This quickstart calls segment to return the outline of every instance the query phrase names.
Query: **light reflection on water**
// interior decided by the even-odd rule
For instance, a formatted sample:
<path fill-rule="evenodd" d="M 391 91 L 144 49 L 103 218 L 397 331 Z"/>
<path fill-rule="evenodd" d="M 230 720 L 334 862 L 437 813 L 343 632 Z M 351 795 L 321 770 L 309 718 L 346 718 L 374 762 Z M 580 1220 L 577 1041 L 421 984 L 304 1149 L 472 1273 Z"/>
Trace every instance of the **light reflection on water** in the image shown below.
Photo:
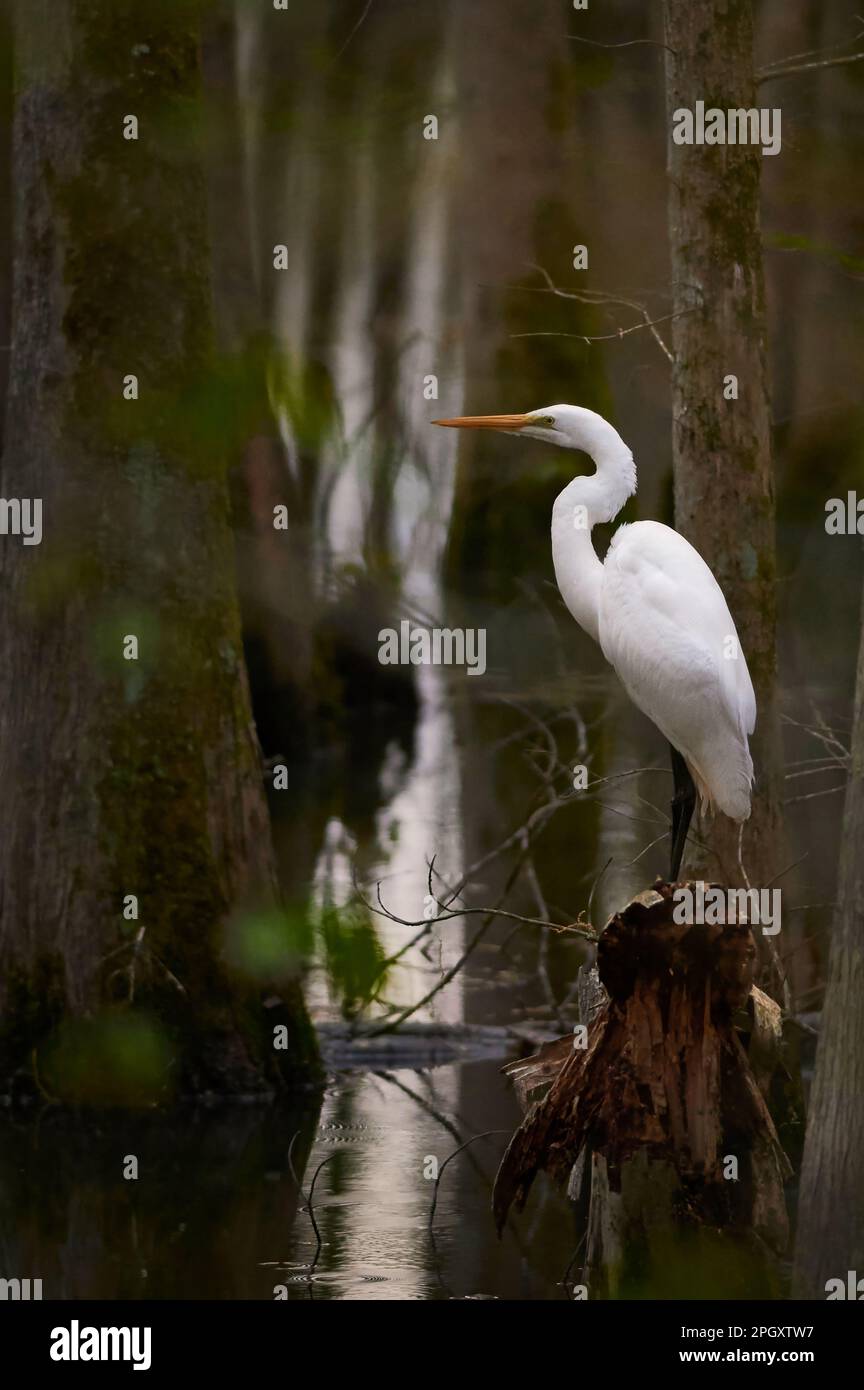
<path fill-rule="evenodd" d="M 442 1163 L 463 1141 L 488 1130 L 512 1130 L 519 1114 L 495 1060 L 419 1070 L 342 1074 L 332 1079 L 319 1112 L 282 1105 L 197 1106 L 176 1112 L 106 1113 L 99 1118 L 47 1108 L 39 1115 L 0 1113 L 0 1276 L 42 1279 L 46 1299 L 273 1299 L 276 1285 L 286 1285 L 288 1299 L 443 1299 L 480 1295 L 520 1298 L 563 1298 L 560 1283 L 576 1242 L 567 1202 L 542 1184 L 499 1244 L 490 1212 L 491 1183 L 507 1134 L 480 1140 L 448 1164 L 442 1176 L 432 1237 L 428 1226 L 434 1183 L 424 1177 L 424 1161 L 432 1154 Z M 315 1174 L 314 1213 L 322 1237 L 319 1252 L 306 1205 L 298 1197 L 288 1158 L 292 1136 L 299 1132 L 293 1160 L 307 1197 Z M 126 1182 L 122 1169 L 129 1154 L 139 1157 L 139 1179 Z"/>
<path fill-rule="evenodd" d="M 343 1075 L 327 1093 L 304 1181 L 306 1193 L 319 1164 L 326 1163 L 315 1180 L 314 1214 L 322 1239 L 316 1260 L 316 1240 L 307 1210 L 301 1211 L 293 1226 L 285 1254 L 262 1270 L 262 1280 L 285 1284 L 287 1298 L 444 1299 L 483 1295 L 504 1298 L 564 1298 L 560 1281 L 572 1253 L 572 1224 L 565 1199 L 545 1189 L 498 1243 L 490 1211 L 491 1185 L 499 1157 L 518 1118 L 517 1106 L 499 1074 L 500 1061 L 486 1061 L 419 1071 L 403 1069 L 384 1074 Z M 429 1222 L 435 1182 L 423 1176 L 431 1155 L 441 1164 L 467 1139 L 493 1128 L 507 1131 L 476 1142 L 443 1169 L 432 1229 Z"/>

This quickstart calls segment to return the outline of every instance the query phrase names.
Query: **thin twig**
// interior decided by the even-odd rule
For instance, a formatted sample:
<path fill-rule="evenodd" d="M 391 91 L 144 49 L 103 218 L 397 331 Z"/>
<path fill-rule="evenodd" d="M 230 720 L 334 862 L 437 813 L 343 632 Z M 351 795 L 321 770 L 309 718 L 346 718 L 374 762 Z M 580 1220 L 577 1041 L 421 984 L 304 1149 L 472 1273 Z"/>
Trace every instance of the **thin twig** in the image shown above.
<path fill-rule="evenodd" d="M 487 914 L 461 956 L 445 973 L 435 986 L 414 1004 L 404 1009 L 395 1018 L 389 1019 L 379 1026 L 361 1034 L 365 1037 L 375 1037 L 394 1031 L 405 1021 L 425 1005 L 454 978 L 477 947 L 499 915 L 513 917 L 519 915 L 502 912 L 497 905 L 491 909 L 463 909 L 462 912 L 480 911 Z M 526 852 L 522 849 L 506 880 L 498 903 L 506 900 L 522 867 Z M 558 931 L 569 930 L 550 923 L 539 923 L 547 928 Z M 588 935 L 583 929 L 574 924 L 572 930 L 578 934 Z M 391 916 L 391 920 L 401 920 L 394 917 L 384 909 L 385 915 Z M 463 913 L 457 912 L 448 916 L 459 916 Z M 419 925 L 407 921 L 406 925 Z"/>
<path fill-rule="evenodd" d="M 789 798 L 784 799 L 782 805 L 789 805 L 794 804 L 837 792 L 844 791 L 846 787 L 845 782 L 838 785 L 807 794 L 803 794 Z"/>
<path fill-rule="evenodd" d="M 536 926 L 559 933 L 575 934 L 594 940 L 593 934 L 585 931 L 577 922 L 558 923 L 545 919 L 533 917 L 506 910 L 497 906 L 464 907 L 454 910 L 444 909 L 428 920 L 428 925 L 454 920 L 464 916 L 490 914 L 525 925 Z M 380 907 L 377 908 L 371 903 L 362 898 L 363 905 L 376 915 L 384 917 L 400 925 L 411 927 L 419 926 L 421 921 L 404 919 L 389 910 L 379 896 Z"/>
<path fill-rule="evenodd" d="M 316 1266 L 323 1243 L 320 1231 L 315 1218 L 313 1203 L 314 1191 L 318 1176 L 327 1163 L 339 1156 L 345 1150 L 339 1150 L 326 1156 L 319 1164 L 314 1173 L 307 1202 L 307 1210 L 316 1238 L 316 1251 L 309 1270 L 310 1279 Z"/>
<path fill-rule="evenodd" d="M 451 1160 L 456 1157 L 473 1143 L 481 1139 L 495 1135 L 506 1134 L 510 1136 L 511 1130 L 496 1130 L 482 1133 L 474 1136 L 463 1143 L 444 1160 L 441 1165 L 434 1183 L 433 1196 L 428 1219 L 428 1228 L 432 1229 L 437 1206 L 438 1194 L 441 1178 L 445 1169 Z"/>
<path fill-rule="evenodd" d="M 299 1196 L 305 1205 L 306 1197 L 303 1188 L 293 1163 L 293 1152 L 294 1146 L 303 1131 L 296 1131 L 292 1137 L 289 1145 L 287 1159 L 289 1171 Z"/>
<path fill-rule="evenodd" d="M 670 363 L 674 363 L 674 356 L 661 336 L 656 330 L 655 323 L 660 321 L 652 321 L 647 307 L 638 301 L 619 295 L 611 295 L 601 291 L 564 291 L 557 286 L 548 271 L 539 264 L 531 263 L 531 268 L 537 270 L 546 280 L 546 289 L 536 291 L 551 293 L 557 297 L 574 300 L 591 305 L 614 304 L 632 309 L 642 315 L 643 326 L 651 328 L 652 336 Z"/>
<path fill-rule="evenodd" d="M 793 869 L 803 862 L 810 855 L 808 850 L 797 859 L 793 861 L 775 875 L 765 886 L 767 888 L 771 886 Z"/>
<path fill-rule="evenodd" d="M 372 6 L 373 0 L 367 0 L 365 7 L 360 16 L 348 35 L 348 36 L 336 54 L 333 60 L 334 64 L 342 56 L 357 32 L 364 22 Z"/>
<path fill-rule="evenodd" d="M 677 57 L 677 52 L 668 45 L 659 41 L 647 39 L 639 39 L 615 43 L 606 43 L 570 34 L 566 37 L 570 40 L 605 49 L 617 49 L 628 48 L 632 46 L 653 46 L 663 49 Z"/>
<path fill-rule="evenodd" d="M 864 53 L 858 53 L 849 56 L 833 58 L 814 62 L 792 65 L 782 68 L 760 70 L 756 75 L 756 85 L 763 85 L 768 82 L 799 73 L 816 70 L 826 69 L 851 64 L 864 60 Z"/>
<path fill-rule="evenodd" d="M 686 314 L 695 312 L 696 305 L 661 317 L 657 319 L 633 325 L 618 330 L 614 333 L 602 335 L 590 335 L 557 331 L 537 331 L 517 333 L 508 335 L 512 339 L 555 336 L 560 337 L 577 339 L 586 343 L 612 341 L 623 338 L 634 332 L 646 327 L 651 328 L 657 325 L 674 320 Z"/>
<path fill-rule="evenodd" d="M 802 59 L 828 55 L 837 52 L 864 37 L 864 29 L 848 39 L 835 44 L 798 52 L 773 61 L 764 65 L 759 71 L 768 71 Z M 862 22 L 861 17 L 856 15 L 855 18 Z"/>
<path fill-rule="evenodd" d="M 591 911 L 596 890 L 607 870 L 613 862 L 613 858 L 611 855 L 596 877 L 593 884 L 589 895 L 588 904 L 586 911 L 586 918 L 590 921 L 591 915 Z"/>
<path fill-rule="evenodd" d="M 537 972 L 545 999 L 554 1020 L 563 1030 L 566 1026 L 560 1012 L 559 1007 L 549 974 L 549 953 L 550 933 L 544 932 L 540 938 L 537 963 Z M 525 871 L 538 909 L 548 920 L 549 910 L 541 888 L 529 846 L 526 843 L 526 852 Z"/>
<path fill-rule="evenodd" d="M 554 336 L 580 339 L 586 343 L 612 341 L 622 338 L 642 328 L 649 328 L 670 363 L 675 360 L 661 336 L 655 331 L 657 325 L 674 320 L 686 314 L 694 312 L 698 306 L 692 306 L 655 319 L 649 317 L 645 306 L 619 296 L 606 295 L 599 292 L 587 292 L 561 291 L 554 283 L 546 270 L 540 266 L 533 266 L 547 279 L 547 291 L 560 297 L 573 299 L 590 304 L 617 303 L 634 309 L 644 317 L 641 323 L 618 329 L 615 333 L 603 335 L 591 335 L 553 331 L 539 331 L 511 334 L 510 338 L 522 338 L 542 336 Z"/>

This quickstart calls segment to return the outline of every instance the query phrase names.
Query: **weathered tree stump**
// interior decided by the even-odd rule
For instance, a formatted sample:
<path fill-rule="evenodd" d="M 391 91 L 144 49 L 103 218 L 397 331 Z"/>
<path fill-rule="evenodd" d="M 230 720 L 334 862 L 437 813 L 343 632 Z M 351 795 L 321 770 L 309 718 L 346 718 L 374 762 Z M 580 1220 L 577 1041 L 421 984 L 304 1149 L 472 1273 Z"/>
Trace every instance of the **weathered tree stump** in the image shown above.
<path fill-rule="evenodd" d="M 582 1222 L 579 1266 L 590 1297 L 758 1297 L 778 1293 L 778 1262 L 787 1245 L 788 1228 L 783 1186 L 791 1171 L 766 1101 L 774 1091 L 785 1095 L 780 1008 L 752 984 L 756 949 L 748 922 L 722 926 L 678 924 L 673 919 L 672 885 L 659 883 L 610 919 L 599 941 L 595 987 L 582 989 L 582 1016 L 588 1027 L 585 1047 L 571 1034 L 544 1047 L 537 1055 L 506 1067 L 528 1112 L 509 1144 L 496 1180 L 493 1204 L 499 1231 L 513 1202 L 521 1209 L 539 1170 L 568 1188 Z"/>

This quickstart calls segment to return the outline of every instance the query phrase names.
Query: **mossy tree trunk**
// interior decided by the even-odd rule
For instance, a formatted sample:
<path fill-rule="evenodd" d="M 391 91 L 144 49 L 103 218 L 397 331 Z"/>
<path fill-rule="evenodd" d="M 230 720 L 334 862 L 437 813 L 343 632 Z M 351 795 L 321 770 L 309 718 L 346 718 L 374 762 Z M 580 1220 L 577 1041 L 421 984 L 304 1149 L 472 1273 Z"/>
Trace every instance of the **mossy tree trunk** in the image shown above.
<path fill-rule="evenodd" d="M 43 1043 L 59 1026 L 86 1019 L 82 1058 L 106 1036 L 101 1022 L 145 1011 L 153 1094 L 258 1091 L 313 1076 L 316 1052 L 282 928 L 274 927 L 275 879 L 271 839 L 242 655 L 223 453 L 231 406 L 214 373 L 204 179 L 199 146 L 199 0 L 68 0 L 19 0 L 16 17 L 14 338 L 2 479 L 5 497 L 42 498 L 45 536 L 38 547 L 2 538 L 0 781 L 4 789 L 4 833 L 0 842 L 0 1077 L 34 1072 L 50 1095 L 63 1085 L 45 1073 Z M 287 1026 L 289 1046 L 274 1051 L 273 1027 Z M 124 378 L 138 379 L 139 399 L 124 398 Z M 123 918 L 128 895 L 138 897 L 138 919 Z M 138 139 L 123 138 L 128 116 L 137 117 Z M 130 635 L 138 638 L 138 660 L 124 659 Z"/>
<path fill-rule="evenodd" d="M 855 1271 L 857 1280 L 864 1276 L 864 1024 L 864 728 L 864 608 L 859 652 L 852 740 L 852 763 L 846 795 L 835 918 L 831 940 L 829 973 L 810 1105 L 800 1191 L 794 1292 L 800 1297 L 825 1298 L 827 1279 L 838 1278 L 846 1284 L 848 1271 Z"/>
<path fill-rule="evenodd" d="M 751 744 L 757 778 L 753 815 L 744 834 L 744 862 L 751 882 L 764 886 L 781 867 L 780 748 L 776 685 L 775 515 L 769 390 L 765 348 L 765 302 L 760 223 L 761 147 L 753 144 L 676 144 L 671 137 L 675 111 L 695 108 L 697 100 L 724 110 L 754 107 L 752 0 L 664 0 L 665 24 L 670 247 L 672 264 L 674 365 L 672 374 L 675 525 L 699 550 L 725 592 L 754 683 L 758 708 L 757 729 Z M 719 816 L 702 834 L 721 862 L 712 857 L 704 868 L 730 883 L 741 883 L 737 860 L 738 828 Z M 724 381 L 737 378 L 737 399 L 724 398 Z"/>

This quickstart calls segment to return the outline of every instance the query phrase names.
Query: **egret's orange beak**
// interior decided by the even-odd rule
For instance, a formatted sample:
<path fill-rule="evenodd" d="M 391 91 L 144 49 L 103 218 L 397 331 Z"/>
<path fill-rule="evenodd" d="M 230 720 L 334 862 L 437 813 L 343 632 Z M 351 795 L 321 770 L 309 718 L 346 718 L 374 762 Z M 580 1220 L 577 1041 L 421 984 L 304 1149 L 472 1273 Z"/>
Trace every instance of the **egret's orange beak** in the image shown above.
<path fill-rule="evenodd" d="M 430 422 L 439 426 L 477 429 L 518 430 L 531 423 L 532 417 L 527 414 L 503 414 L 501 415 L 475 416 L 468 416 L 437 420 Z"/>

